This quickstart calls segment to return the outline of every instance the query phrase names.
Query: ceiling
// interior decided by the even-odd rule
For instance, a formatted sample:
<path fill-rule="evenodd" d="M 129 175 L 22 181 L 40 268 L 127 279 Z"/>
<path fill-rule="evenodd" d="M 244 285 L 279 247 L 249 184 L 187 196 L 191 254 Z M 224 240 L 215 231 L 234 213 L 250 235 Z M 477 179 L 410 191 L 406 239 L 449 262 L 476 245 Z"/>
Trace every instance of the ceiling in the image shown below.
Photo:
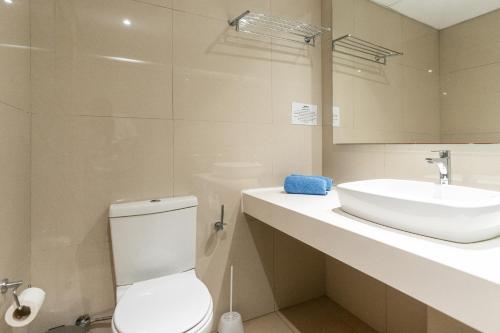
<path fill-rule="evenodd" d="M 431 26 L 439 30 L 473 18 L 500 8 L 500 0 L 371 0 L 381 5 L 392 9 L 404 15 Z"/>

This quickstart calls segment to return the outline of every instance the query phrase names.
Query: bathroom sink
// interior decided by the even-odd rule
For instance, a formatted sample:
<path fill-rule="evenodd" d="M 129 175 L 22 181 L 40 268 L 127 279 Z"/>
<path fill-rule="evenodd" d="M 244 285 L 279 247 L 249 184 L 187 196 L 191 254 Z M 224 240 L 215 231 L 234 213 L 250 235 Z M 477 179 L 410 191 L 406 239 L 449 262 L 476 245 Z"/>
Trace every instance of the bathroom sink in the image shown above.
<path fill-rule="evenodd" d="M 426 236 L 459 243 L 468 243 L 482 241 L 500 236 L 500 192 L 484 190 L 460 186 L 442 185 L 426 182 L 385 179 L 351 182 L 338 185 L 337 190 L 342 210 L 349 214 L 380 224 L 390 227 Z"/>

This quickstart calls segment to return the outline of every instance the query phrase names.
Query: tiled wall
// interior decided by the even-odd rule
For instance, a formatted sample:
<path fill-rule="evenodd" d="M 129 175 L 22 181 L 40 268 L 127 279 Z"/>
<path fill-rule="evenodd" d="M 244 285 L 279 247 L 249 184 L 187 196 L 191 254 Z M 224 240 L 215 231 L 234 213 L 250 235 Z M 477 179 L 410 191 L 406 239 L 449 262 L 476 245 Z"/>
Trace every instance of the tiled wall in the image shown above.
<path fill-rule="evenodd" d="M 373 328 L 378 332 L 385 333 L 423 333 L 427 332 L 427 319 L 426 306 L 414 299 L 390 287 L 375 279 L 356 270 L 333 258 L 327 258 L 327 295 L 333 300 L 355 315 Z"/>
<path fill-rule="evenodd" d="M 388 145 L 332 145 L 325 149 L 324 160 L 324 172 L 328 175 L 333 175 L 338 183 L 349 181 L 374 178 L 388 178 L 418 180 L 438 182 L 439 174 L 436 166 L 426 163 L 424 158 L 436 156 L 435 150 L 447 149 L 451 151 L 451 178 L 453 184 L 469 186 L 500 191 L 500 177 L 498 173 L 500 161 L 500 144 L 477 145 L 471 144 L 449 144 L 429 145 L 425 144 L 405 145 Z M 325 144 L 328 138 L 325 134 Z"/>
<path fill-rule="evenodd" d="M 439 142 L 440 132 L 439 69 L 439 34 L 437 30 L 366 0 L 332 0 L 329 9 L 324 11 L 325 15 L 331 13 L 330 17 L 325 16 L 324 19 L 332 22 L 334 39 L 349 33 L 368 41 L 394 50 L 404 52 L 404 56 L 389 58 L 386 66 L 344 55 L 337 52 L 330 53 L 328 62 L 323 63 L 332 68 L 324 70 L 333 76 L 333 85 L 323 87 L 327 96 L 333 96 L 333 105 L 340 108 L 340 127 L 333 128 L 333 139 L 335 143 L 406 142 Z M 325 117 L 324 124 L 332 124 L 331 117 Z M 329 104 L 324 109 L 331 110 L 331 100 Z"/>
<path fill-rule="evenodd" d="M 29 4 L 29 0 L 19 0 L 11 3 L 0 1 L 0 8 L 0 171 L 0 279 L 7 278 L 29 282 L 30 251 L 29 206 L 30 194 L 29 190 L 30 164 L 30 125 L 31 121 L 30 104 L 30 61 Z M 12 302 L 11 292 L 7 295 L 0 295 L 0 332 L 5 333 L 11 332 L 11 328 L 6 326 L 3 315 Z"/>
<path fill-rule="evenodd" d="M 256 38 L 233 32 L 226 21 L 247 9 L 293 17 L 320 25 L 321 0 L 33 0 L 31 13 L 32 36 L 33 155 L 32 191 L 32 282 L 48 291 L 46 303 L 31 332 L 38 333 L 51 326 L 70 323 L 81 313 L 106 311 L 114 307 L 114 290 L 107 213 L 109 204 L 118 200 L 132 200 L 193 194 L 199 198 L 197 264 L 198 274 L 208 286 L 216 303 L 215 319 L 228 307 L 227 275 L 230 263 L 235 265 L 236 309 L 249 319 L 306 299 L 324 294 L 324 263 L 323 256 L 258 222 L 250 220 L 240 213 L 240 189 L 276 185 L 290 172 L 320 173 L 322 166 L 322 126 L 305 127 L 289 125 L 292 101 L 321 104 L 321 49 Z M 216 235 L 212 224 L 219 218 L 220 204 L 225 204 L 228 225 L 225 233 Z M 309 269 L 294 264 L 297 258 Z M 130 27 L 123 24 L 123 19 L 130 19 Z"/>
<path fill-rule="evenodd" d="M 500 142 L 500 130 L 498 110 L 500 106 L 500 91 L 498 87 L 498 80 L 500 76 L 500 10 L 498 10 L 440 31 L 441 77 L 441 102 L 442 142 Z"/>

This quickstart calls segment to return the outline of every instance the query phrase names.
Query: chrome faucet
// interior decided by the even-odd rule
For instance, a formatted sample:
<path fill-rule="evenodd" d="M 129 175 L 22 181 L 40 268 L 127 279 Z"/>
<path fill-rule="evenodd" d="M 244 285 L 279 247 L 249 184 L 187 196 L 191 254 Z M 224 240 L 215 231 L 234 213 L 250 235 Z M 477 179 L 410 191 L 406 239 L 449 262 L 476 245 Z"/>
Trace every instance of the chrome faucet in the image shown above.
<path fill-rule="evenodd" d="M 424 159 L 431 164 L 436 164 L 439 170 L 440 178 L 440 185 L 447 185 L 451 183 L 451 171 L 450 154 L 450 150 L 442 150 L 438 151 L 432 151 L 439 153 L 439 158 L 428 158 Z"/>

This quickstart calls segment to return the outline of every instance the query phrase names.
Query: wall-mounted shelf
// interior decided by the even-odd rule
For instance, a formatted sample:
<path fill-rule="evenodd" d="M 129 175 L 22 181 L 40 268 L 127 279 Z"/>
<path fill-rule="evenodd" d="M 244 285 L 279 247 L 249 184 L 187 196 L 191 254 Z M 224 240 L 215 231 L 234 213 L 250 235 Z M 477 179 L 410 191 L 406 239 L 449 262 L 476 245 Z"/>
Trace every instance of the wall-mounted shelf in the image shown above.
<path fill-rule="evenodd" d="M 403 53 L 389 49 L 353 36 L 354 35 L 348 34 L 332 41 L 333 51 L 381 64 L 386 65 L 388 57 L 403 55 Z"/>
<path fill-rule="evenodd" d="M 256 35 L 280 39 L 295 42 L 303 43 L 314 46 L 316 38 L 322 34 L 331 30 L 330 28 L 320 27 L 313 25 L 280 17 L 275 17 L 264 14 L 252 12 L 248 10 L 237 17 L 229 21 L 229 25 L 233 27 L 238 31 Z"/>

